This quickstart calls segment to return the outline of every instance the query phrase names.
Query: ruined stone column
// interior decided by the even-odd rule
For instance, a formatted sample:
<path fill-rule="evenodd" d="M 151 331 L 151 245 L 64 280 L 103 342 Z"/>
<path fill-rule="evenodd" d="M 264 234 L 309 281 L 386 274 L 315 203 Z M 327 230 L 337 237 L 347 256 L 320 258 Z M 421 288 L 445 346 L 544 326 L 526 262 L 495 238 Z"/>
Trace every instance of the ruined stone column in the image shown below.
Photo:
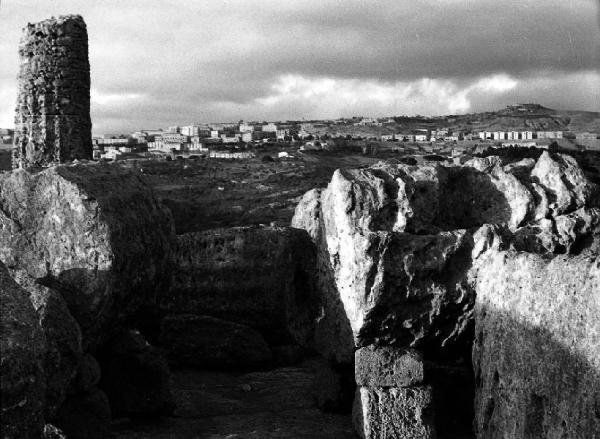
<path fill-rule="evenodd" d="M 90 105 L 90 69 L 88 55 L 88 44 L 87 29 L 83 18 L 77 14 L 50 19 L 25 26 L 19 49 L 20 60 L 19 83 L 15 121 L 15 136 L 13 154 L 13 168 L 25 168 L 33 166 L 46 167 L 76 159 L 92 159 Z"/>

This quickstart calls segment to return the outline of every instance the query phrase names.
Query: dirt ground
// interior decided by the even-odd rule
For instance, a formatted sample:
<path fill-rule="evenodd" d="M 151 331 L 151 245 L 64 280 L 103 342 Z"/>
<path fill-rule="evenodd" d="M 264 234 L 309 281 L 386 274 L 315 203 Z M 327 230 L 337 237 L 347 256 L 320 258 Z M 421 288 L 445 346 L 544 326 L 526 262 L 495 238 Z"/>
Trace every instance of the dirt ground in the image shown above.
<path fill-rule="evenodd" d="M 138 423 L 127 420 L 113 421 L 113 438 L 118 439 L 165 439 L 170 438 L 191 439 L 334 439 L 355 438 L 350 415 L 324 414 L 316 408 L 313 395 L 314 371 L 310 361 L 295 367 L 288 367 L 267 371 L 237 374 L 202 371 L 178 371 L 173 374 L 174 397 L 177 407 L 172 415 L 150 423 Z"/>

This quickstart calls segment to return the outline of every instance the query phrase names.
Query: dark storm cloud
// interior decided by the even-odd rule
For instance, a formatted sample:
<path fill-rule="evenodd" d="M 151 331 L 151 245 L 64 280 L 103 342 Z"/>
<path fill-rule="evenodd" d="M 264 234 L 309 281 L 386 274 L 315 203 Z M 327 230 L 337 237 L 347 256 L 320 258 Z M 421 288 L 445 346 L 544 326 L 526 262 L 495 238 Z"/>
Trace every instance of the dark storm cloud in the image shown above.
<path fill-rule="evenodd" d="M 516 100 L 549 101 L 562 107 L 593 109 L 600 106 L 598 92 L 583 87 L 600 88 L 600 32 L 598 24 L 598 1 L 588 0 L 565 1 L 419 0 L 387 1 L 331 0 L 287 2 L 277 1 L 153 1 L 141 0 L 89 2 L 81 0 L 3 0 L 0 21 L 4 33 L 0 45 L 0 125 L 12 119 L 17 62 L 16 51 L 20 30 L 27 22 L 69 12 L 82 14 L 88 23 L 93 90 L 92 113 L 96 129 L 129 128 L 170 123 L 222 119 L 332 116 L 335 111 L 418 113 L 473 110 Z"/>

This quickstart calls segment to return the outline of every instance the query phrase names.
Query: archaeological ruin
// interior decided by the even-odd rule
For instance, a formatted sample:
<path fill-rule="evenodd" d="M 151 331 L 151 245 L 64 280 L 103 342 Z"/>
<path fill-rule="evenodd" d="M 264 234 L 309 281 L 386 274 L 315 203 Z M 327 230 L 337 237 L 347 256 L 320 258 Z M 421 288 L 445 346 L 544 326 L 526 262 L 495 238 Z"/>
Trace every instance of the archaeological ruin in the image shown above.
<path fill-rule="evenodd" d="M 20 64 L 18 79 L 18 93 L 15 120 L 15 135 L 13 157 L 13 168 L 42 167 L 68 162 L 77 159 L 91 159 L 92 154 L 90 107 L 90 69 L 88 57 L 88 39 L 86 25 L 81 16 L 63 16 L 28 25 L 24 30 L 19 49 Z"/>
<path fill-rule="evenodd" d="M 1 414 L 3 438 L 153 438 L 178 437 L 426 439 L 441 438 L 600 438 L 600 191 L 572 156 L 544 151 L 537 159 L 474 158 L 460 165 L 435 162 L 413 165 L 382 162 L 367 168 L 336 170 L 327 187 L 310 190 L 299 201 L 290 227 L 261 226 L 212 229 L 176 235 L 172 213 L 134 171 L 118 164 L 80 160 L 90 158 L 89 74 L 86 28 L 81 17 L 69 16 L 26 26 L 22 47 L 14 171 L 0 173 Z"/>

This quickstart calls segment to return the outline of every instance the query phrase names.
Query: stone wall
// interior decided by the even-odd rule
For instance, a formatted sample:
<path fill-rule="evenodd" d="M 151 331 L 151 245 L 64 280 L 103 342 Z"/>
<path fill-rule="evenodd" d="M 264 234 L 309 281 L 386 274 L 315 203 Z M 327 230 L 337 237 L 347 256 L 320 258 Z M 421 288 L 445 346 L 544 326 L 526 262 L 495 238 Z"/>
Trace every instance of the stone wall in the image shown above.
<path fill-rule="evenodd" d="M 15 121 L 15 135 L 13 155 L 13 168 L 36 166 L 44 167 L 77 159 L 92 159 L 90 104 L 90 69 L 88 57 L 88 45 L 87 28 L 81 16 L 72 15 L 50 19 L 25 26 L 19 49 L 20 63 L 18 92 Z"/>

